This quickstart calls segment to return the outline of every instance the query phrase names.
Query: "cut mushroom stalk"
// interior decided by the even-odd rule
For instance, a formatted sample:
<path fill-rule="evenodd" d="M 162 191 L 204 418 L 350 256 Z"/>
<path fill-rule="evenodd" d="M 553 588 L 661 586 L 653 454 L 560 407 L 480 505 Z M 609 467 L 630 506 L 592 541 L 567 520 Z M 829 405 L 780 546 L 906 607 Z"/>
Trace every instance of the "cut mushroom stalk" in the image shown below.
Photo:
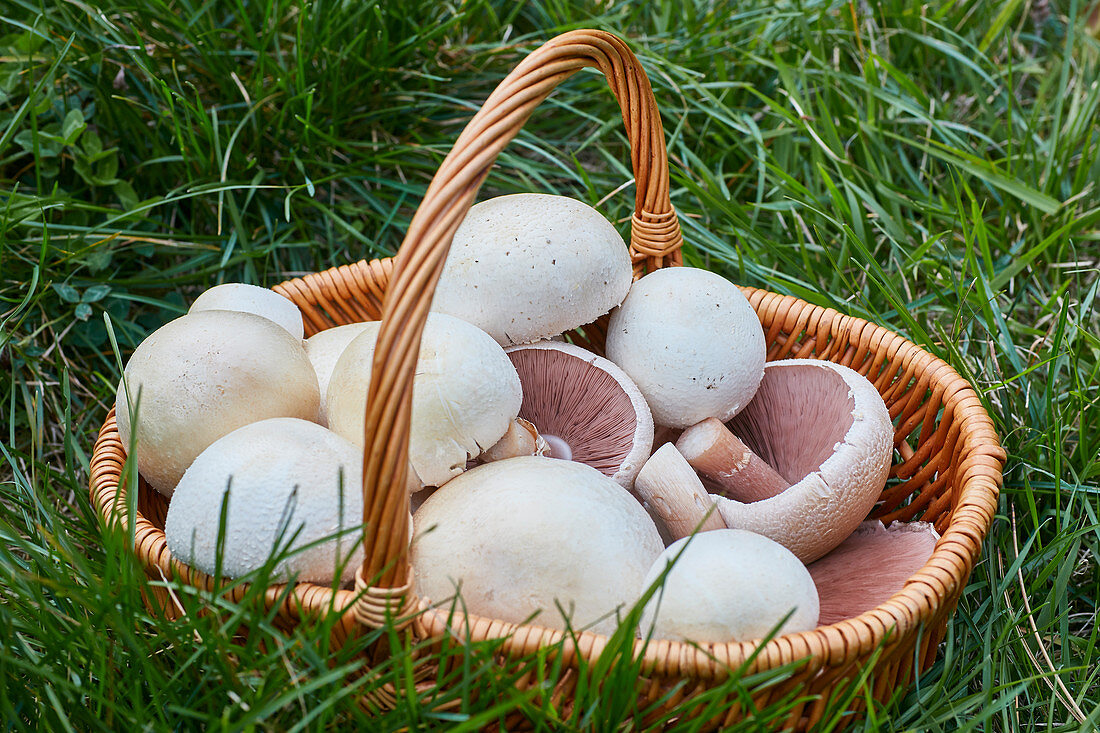
<path fill-rule="evenodd" d="M 790 487 L 790 483 L 771 466 L 751 450 L 718 419 L 708 418 L 685 430 L 676 443 L 676 447 L 694 470 L 713 483 L 715 488 L 729 498 L 746 503 L 766 499 L 781 493 Z"/>
<path fill-rule="evenodd" d="M 706 531 L 727 528 L 712 499 L 694 471 L 672 443 L 666 443 L 653 454 L 640 471 L 635 481 L 635 491 L 654 510 L 673 540 L 688 536 L 695 531 Z"/>
<path fill-rule="evenodd" d="M 877 520 L 864 522 L 843 542 L 830 553 L 808 566 L 820 596 L 820 624 L 826 625 L 857 616 L 876 607 L 904 588 L 906 581 L 923 567 L 931 556 L 939 536 L 930 524 L 923 522 L 904 523 L 895 521 L 887 529 Z"/>
<path fill-rule="evenodd" d="M 522 418 L 515 418 L 510 425 L 504 436 L 495 444 L 481 454 L 479 458 L 480 462 L 490 462 L 519 456 L 546 455 L 549 450 L 546 440 L 540 436 L 535 426 L 529 421 Z"/>

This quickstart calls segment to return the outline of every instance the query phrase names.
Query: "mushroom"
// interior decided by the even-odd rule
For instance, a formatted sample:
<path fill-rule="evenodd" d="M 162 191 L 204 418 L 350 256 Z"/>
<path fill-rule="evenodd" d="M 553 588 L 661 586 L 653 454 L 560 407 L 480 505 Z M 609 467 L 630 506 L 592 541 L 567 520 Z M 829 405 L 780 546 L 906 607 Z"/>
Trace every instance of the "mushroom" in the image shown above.
<path fill-rule="evenodd" d="M 332 373 L 339 358 L 350 343 L 359 335 L 368 332 L 372 333 L 372 338 L 376 338 L 380 321 L 371 321 L 343 325 L 321 331 L 305 340 L 305 349 L 317 375 L 320 392 L 320 404 L 317 423 L 327 427 L 328 423 L 327 404 L 327 390 Z"/>
<path fill-rule="evenodd" d="M 502 346 L 534 342 L 592 322 L 621 303 L 632 283 L 632 269 L 626 245 L 614 227 L 595 209 L 569 197 L 530 193 L 502 196 L 481 202 L 472 207 L 457 230 L 434 295 L 432 309 L 461 318 L 485 330 Z"/>
<path fill-rule="evenodd" d="M 621 306 L 613 312 L 607 329 L 606 356 L 622 368 L 635 382 L 651 408 L 654 422 L 658 425 L 681 429 L 712 416 L 726 422 L 752 399 L 762 377 L 765 358 L 765 341 L 758 317 L 740 290 L 720 276 L 701 269 L 681 267 L 655 270 L 635 283 Z"/>
<path fill-rule="evenodd" d="M 274 417 L 294 417 L 311 420 L 317 416 L 319 393 L 316 377 L 301 342 L 272 321 L 252 313 L 212 310 L 192 313 L 175 319 L 149 335 L 132 354 L 124 370 L 124 379 L 115 399 L 119 436 L 125 445 L 136 435 L 135 453 L 139 472 L 152 487 L 168 497 L 195 457 L 217 439 L 246 424 Z M 131 431 L 130 399 L 139 400 L 137 426 Z"/>
<path fill-rule="evenodd" d="M 636 601 L 646 573 L 663 548 L 656 527 L 636 499 L 616 483 L 588 465 L 534 456 L 513 458 L 477 466 L 435 491 L 415 513 L 415 537 L 411 550 L 418 596 L 439 604 L 461 593 L 461 610 L 519 624 L 539 613 L 535 623 L 551 628 L 590 628 L 598 633 L 610 634 L 616 625 L 615 611 Z"/>
<path fill-rule="evenodd" d="M 817 626 L 819 609 L 818 594 L 808 571 L 792 553 L 781 545 L 760 535 L 743 530 L 723 529 L 681 538 L 663 551 L 647 574 L 643 587 L 649 588 L 666 573 L 662 587 L 643 609 L 641 630 L 644 635 L 651 629 L 652 638 L 701 643 L 721 643 L 759 639 L 771 633 L 791 633 L 811 630 Z"/>
<path fill-rule="evenodd" d="M 628 376 L 612 362 L 573 344 L 550 341 L 542 341 L 532 344 L 510 347 L 506 351 L 517 371 L 523 387 L 523 401 L 518 415 L 533 423 L 550 448 L 550 457 L 576 461 L 590 465 L 628 489 L 632 488 L 635 477 L 649 455 L 653 436 L 653 423 L 646 401 Z"/>
<path fill-rule="evenodd" d="M 361 451 L 353 444 L 312 422 L 289 418 L 274 418 L 246 425 L 216 440 L 199 455 L 184 474 L 169 505 L 164 529 L 169 550 L 179 559 L 206 574 L 214 574 L 219 565 L 223 574 L 234 578 L 261 569 L 276 552 L 289 553 L 273 566 L 272 579 L 330 583 L 339 567 L 342 581 L 351 581 L 362 560 L 361 536 L 353 531 L 362 522 Z M 219 549 L 220 512 L 225 514 L 223 544 Z"/>
<path fill-rule="evenodd" d="M 918 572 L 930 559 L 939 536 L 931 524 L 923 522 L 893 522 L 887 529 L 879 520 L 865 521 L 846 539 L 828 554 L 807 567 L 817 587 L 820 600 L 820 624 L 825 625 L 851 618 L 876 607 L 904 588 L 907 580 Z"/>
<path fill-rule="evenodd" d="M 464 471 L 468 461 L 499 441 L 517 416 L 522 399 L 520 380 L 511 362 L 500 346 L 479 328 L 449 315 L 435 313 L 429 314 L 420 345 L 413 390 L 412 421 L 409 444 L 410 471 L 408 487 L 411 493 L 425 486 L 440 486 Z M 363 445 L 366 402 L 377 330 L 367 330 L 348 345 L 333 369 L 327 393 L 328 420 L 332 430 L 359 445 Z"/>
<path fill-rule="evenodd" d="M 291 300 L 267 288 L 241 283 L 227 283 L 207 289 L 195 299 L 188 312 L 192 313 L 210 310 L 226 310 L 252 313 L 269 319 L 286 329 L 295 338 L 302 339 L 304 334 L 304 326 L 301 312 Z"/>
<path fill-rule="evenodd" d="M 812 562 L 840 544 L 870 512 L 884 487 L 892 455 L 893 431 L 888 410 L 874 386 L 854 370 L 828 361 L 791 359 L 767 364 L 759 391 L 743 412 L 730 422 L 758 460 L 765 460 L 791 486 L 773 497 L 746 503 L 711 493 L 727 527 L 755 531 L 783 544 L 804 562 Z M 655 477 L 645 480 L 687 484 L 684 468 L 653 460 L 666 446 L 661 447 L 642 471 Z M 692 526 L 702 520 L 707 510 L 692 499 L 677 502 L 672 521 Z M 717 469 L 718 474 L 731 475 L 742 454 L 735 451 L 726 467 Z M 693 492 L 701 491 L 697 477 Z"/>
<path fill-rule="evenodd" d="M 756 397 L 728 424 L 735 434 L 792 485 L 773 497 L 747 503 L 718 496 L 718 506 L 728 527 L 759 532 L 783 544 L 807 564 L 840 544 L 865 519 L 883 491 L 891 462 L 894 435 L 889 412 L 875 387 L 855 370 L 826 360 L 794 359 L 768 363 Z"/>

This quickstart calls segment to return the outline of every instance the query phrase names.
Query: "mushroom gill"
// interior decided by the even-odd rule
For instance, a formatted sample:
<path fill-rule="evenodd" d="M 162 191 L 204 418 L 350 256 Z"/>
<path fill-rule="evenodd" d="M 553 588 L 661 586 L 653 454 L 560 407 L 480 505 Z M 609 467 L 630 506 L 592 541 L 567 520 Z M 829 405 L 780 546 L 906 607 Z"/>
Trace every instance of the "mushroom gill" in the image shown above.
<path fill-rule="evenodd" d="M 825 625 L 851 618 L 876 607 L 904 588 L 906 581 L 923 567 L 931 556 L 939 536 L 930 524 L 923 522 L 904 523 L 894 522 L 886 529 L 879 520 L 865 521 L 843 542 L 828 554 L 807 567 L 817 587 L 820 601 L 820 624 Z"/>
<path fill-rule="evenodd" d="M 627 488 L 631 488 L 635 477 L 648 456 L 652 445 L 653 423 L 644 399 L 625 373 L 609 361 L 572 344 L 545 341 L 506 349 L 519 375 L 524 392 L 519 416 L 532 422 L 550 447 L 552 457 L 576 461 L 593 467 Z"/>
<path fill-rule="evenodd" d="M 768 368 L 756 394 L 744 409 L 726 424 L 746 445 L 792 485 L 819 469 L 826 459 L 833 455 L 853 425 L 854 396 L 844 378 L 834 370 L 817 368 Z"/>

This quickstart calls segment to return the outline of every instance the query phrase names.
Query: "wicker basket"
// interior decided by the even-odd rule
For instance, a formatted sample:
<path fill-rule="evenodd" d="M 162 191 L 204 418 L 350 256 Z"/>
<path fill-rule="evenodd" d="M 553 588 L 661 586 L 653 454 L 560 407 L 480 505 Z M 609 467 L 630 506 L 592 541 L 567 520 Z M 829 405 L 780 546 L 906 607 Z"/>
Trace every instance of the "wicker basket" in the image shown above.
<path fill-rule="evenodd" d="M 637 191 L 630 250 L 636 274 L 680 263 L 681 230 L 670 202 L 664 135 L 649 82 L 635 57 L 618 37 L 599 31 L 573 31 L 553 39 L 526 58 L 491 95 L 463 132 L 434 177 L 396 258 L 342 266 L 279 285 L 274 289 L 294 301 L 304 313 L 307 334 L 350 322 L 382 318 L 368 400 L 364 477 L 365 560 L 354 591 L 299 583 L 287 592 L 279 586 L 266 591 L 280 624 L 292 628 L 303 616 L 351 608 L 334 628 L 334 641 L 341 643 L 361 624 L 378 628 L 388 615 L 402 619 L 423 640 L 453 634 L 446 612 L 431 609 L 411 594 L 405 551 L 409 499 L 404 491 L 413 375 L 421 333 L 451 239 L 500 151 L 557 84 L 586 65 L 601 70 L 620 104 L 630 144 Z M 791 357 L 827 359 L 849 366 L 870 378 L 884 398 L 895 424 L 896 460 L 874 515 L 885 521 L 922 519 L 933 523 L 942 536 L 929 562 L 888 602 L 855 618 L 807 632 L 784 635 L 767 642 L 696 645 L 669 641 L 636 642 L 644 673 L 636 694 L 650 703 L 675 690 L 662 705 L 667 710 L 694 693 L 714 685 L 747 661 L 749 674 L 804 659 L 797 672 L 766 690 L 758 706 L 795 691 L 807 701 L 793 708 L 784 725 L 803 730 L 821 718 L 830 694 L 874 658 L 873 697 L 883 701 L 930 665 L 995 514 L 1005 455 L 991 422 L 971 387 L 947 364 L 885 328 L 792 298 L 744 287 L 764 327 L 769 361 Z M 562 641 L 565 664 L 597 657 L 608 639 L 586 631 L 574 639 L 542 627 L 469 616 L 459 631 L 476 640 L 503 639 L 502 652 L 519 656 Z M 163 531 L 167 500 L 140 483 L 134 534 L 135 549 L 150 575 L 213 590 L 214 580 L 171 557 Z M 126 455 L 111 412 L 101 431 L 92 459 L 91 495 L 105 521 L 128 522 L 125 487 L 119 485 Z M 744 716 L 744 704 L 733 699 L 709 721 L 716 728 Z M 602 354 L 604 328 L 598 322 L 575 336 L 583 345 Z M 150 607 L 170 616 L 175 612 L 162 587 L 150 585 L 147 599 Z M 576 676 L 567 675 L 554 696 L 566 708 Z M 364 588 L 363 578 L 379 578 L 379 587 Z"/>

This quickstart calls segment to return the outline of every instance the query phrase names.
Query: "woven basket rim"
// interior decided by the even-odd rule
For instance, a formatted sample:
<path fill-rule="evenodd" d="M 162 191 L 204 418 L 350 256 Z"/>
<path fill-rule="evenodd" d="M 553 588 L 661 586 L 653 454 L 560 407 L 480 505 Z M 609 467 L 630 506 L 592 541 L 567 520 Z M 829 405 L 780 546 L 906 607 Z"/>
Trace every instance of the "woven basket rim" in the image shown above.
<path fill-rule="evenodd" d="M 938 612 L 948 612 L 942 601 L 960 592 L 977 558 L 996 509 L 1005 453 L 975 391 L 949 364 L 887 328 L 800 299 L 750 287 L 740 287 L 758 312 L 762 298 L 778 298 L 801 309 L 810 318 L 831 321 L 834 344 L 840 335 L 868 331 L 875 342 L 891 339 L 890 357 L 921 361 L 924 370 L 932 369 L 934 385 L 954 377 L 956 388 L 942 399 L 945 411 L 950 406 L 977 406 L 959 419 L 960 464 L 973 458 L 974 469 L 958 477 L 957 498 L 951 517 L 928 562 L 888 601 L 857 616 L 808 631 L 778 635 L 761 646 L 760 640 L 705 644 L 660 640 L 635 640 L 634 653 L 640 656 L 646 675 L 719 679 L 751 659 L 750 671 L 768 669 L 796 658 L 811 658 L 817 665 L 830 666 L 852 662 L 892 639 L 901 638 L 921 624 L 931 622 Z M 541 647 L 564 643 L 566 661 L 576 665 L 578 654 L 593 660 L 607 644 L 609 637 L 586 630 L 570 638 L 569 633 L 533 624 L 517 624 L 463 613 L 462 625 L 467 631 L 479 623 L 489 623 L 488 634 L 457 634 L 474 641 L 504 640 L 502 651 L 515 656 L 534 644 Z M 127 529 L 126 494 L 119 482 L 127 454 L 118 434 L 112 406 L 93 449 L 90 489 L 95 509 L 104 523 L 117 522 Z M 278 602 L 289 617 L 298 621 L 323 609 L 341 614 L 339 629 L 346 636 L 356 623 L 352 609 L 360 592 L 299 581 L 287 593 L 285 584 L 272 585 L 264 591 L 269 604 Z M 133 531 L 134 549 L 150 577 L 172 579 L 212 592 L 217 586 L 213 577 L 186 565 L 171 555 L 162 531 L 138 511 Z M 413 624 L 424 638 L 456 633 L 451 623 L 450 603 L 436 608 L 422 598 Z M 223 579 L 222 586 L 231 586 L 231 598 L 240 600 L 249 584 Z M 385 260 L 357 263 L 370 268 L 386 265 Z"/>

